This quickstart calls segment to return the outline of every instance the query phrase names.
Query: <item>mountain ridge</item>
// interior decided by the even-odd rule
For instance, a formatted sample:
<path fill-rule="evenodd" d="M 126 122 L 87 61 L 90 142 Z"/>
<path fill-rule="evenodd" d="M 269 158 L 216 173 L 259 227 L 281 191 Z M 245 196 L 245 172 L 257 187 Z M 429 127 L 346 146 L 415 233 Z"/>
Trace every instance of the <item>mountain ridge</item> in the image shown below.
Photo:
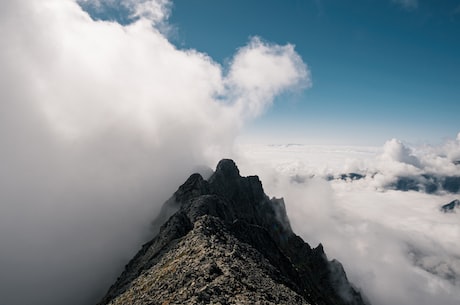
<path fill-rule="evenodd" d="M 124 271 L 98 305 L 139 304 L 253 304 L 313 304 L 323 305 L 334 304 L 360 305 L 366 303 L 359 292 L 349 283 L 342 265 L 336 260 L 328 261 L 322 245 L 312 248 L 292 231 L 283 199 L 269 198 L 264 192 L 262 183 L 257 176 L 241 177 L 236 165 L 231 159 L 224 159 L 219 162 L 213 175 L 207 181 L 199 174 L 192 174 L 164 205 L 154 224 L 158 234 L 142 248 L 126 266 Z M 174 275 L 164 270 L 174 270 Z"/>

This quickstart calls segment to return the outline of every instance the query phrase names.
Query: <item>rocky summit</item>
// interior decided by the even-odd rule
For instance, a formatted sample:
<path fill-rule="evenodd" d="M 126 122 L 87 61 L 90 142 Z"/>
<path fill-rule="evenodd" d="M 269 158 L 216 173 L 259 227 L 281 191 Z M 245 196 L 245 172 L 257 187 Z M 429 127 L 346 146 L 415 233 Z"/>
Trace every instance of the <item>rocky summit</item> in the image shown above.
<path fill-rule="evenodd" d="M 257 176 L 241 177 L 238 168 L 232 160 L 225 159 L 218 163 L 216 170 L 207 181 L 198 174 L 193 174 L 173 195 L 163 206 L 162 210 L 154 224 L 156 236 L 144 246 L 126 266 L 124 270 L 98 305 L 109 305 L 226 304 L 319 304 L 356 305 L 365 304 L 361 295 L 348 281 L 342 265 L 336 260 L 328 261 L 321 245 L 313 249 L 291 230 L 283 199 L 270 199 L 264 192 L 261 182 Z"/>

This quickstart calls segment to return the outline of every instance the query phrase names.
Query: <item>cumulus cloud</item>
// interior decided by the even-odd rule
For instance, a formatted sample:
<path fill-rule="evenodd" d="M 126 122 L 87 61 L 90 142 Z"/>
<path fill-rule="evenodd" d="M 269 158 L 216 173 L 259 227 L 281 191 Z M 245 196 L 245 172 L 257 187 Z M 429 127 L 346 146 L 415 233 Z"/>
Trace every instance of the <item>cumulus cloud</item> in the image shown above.
<path fill-rule="evenodd" d="M 228 78 L 227 84 L 230 90 L 237 93 L 236 102 L 242 113 L 248 113 L 252 116 L 258 116 L 272 101 L 272 97 L 279 93 L 287 86 L 302 86 L 306 87 L 311 86 L 311 82 L 309 72 L 302 60 L 294 51 L 294 46 L 290 45 L 282 46 L 272 45 L 262 42 L 260 38 L 256 37 L 251 40 L 249 45 L 239 50 L 232 63 Z"/>
<path fill-rule="evenodd" d="M 460 133 L 458 133 L 456 139 L 454 140 L 448 141 L 441 149 L 441 150 L 440 154 L 444 154 L 449 160 L 453 162 L 460 161 Z"/>
<path fill-rule="evenodd" d="M 143 1 L 126 0 L 121 2 L 135 18 L 125 25 L 110 21 L 95 20 L 74 0 L 7 0 L 0 3 L 0 34 L 2 38 L 0 86 L 0 159 L 2 170 L 0 174 L 0 246 L 0 294 L 5 304 L 89 304 L 97 301 L 120 272 L 123 266 L 149 236 L 149 226 L 163 202 L 198 164 L 212 164 L 231 151 L 235 136 L 246 121 L 262 113 L 271 103 L 275 95 L 290 89 L 310 84 L 308 69 L 290 45 L 279 46 L 252 39 L 236 53 L 229 67 L 223 67 L 205 54 L 192 50 L 179 50 L 159 31 L 160 24 L 165 22 L 171 6 L 169 0 Z M 88 1 L 94 6 L 116 5 L 116 1 Z M 245 86 L 241 70 L 252 80 L 251 86 Z M 259 64 L 248 63 L 249 58 Z"/>
<path fill-rule="evenodd" d="M 372 167 L 372 171 L 379 173 L 378 177 L 384 188 L 386 182 L 394 181 L 399 177 L 410 177 L 418 179 L 422 184 L 431 183 L 438 184 L 440 179 L 444 177 L 455 177 L 460 175 L 460 171 L 458 161 L 460 158 L 460 142 L 458 139 L 446 141 L 444 144 L 435 146 L 425 145 L 417 147 L 411 148 L 404 144 L 400 141 L 393 139 L 384 144 L 382 154 L 377 158 L 377 162 Z"/>
<path fill-rule="evenodd" d="M 387 141 L 384 145 L 383 150 L 382 159 L 386 161 L 402 163 L 405 164 L 420 168 L 420 162 L 417 158 L 412 152 L 411 149 L 406 146 L 400 141 L 396 139 L 391 139 L 393 140 Z"/>
<path fill-rule="evenodd" d="M 382 153 L 376 158 L 375 163 L 370 170 L 376 173 L 373 178 L 374 186 L 380 189 L 384 188 L 391 183 L 395 183 L 398 177 L 410 177 L 420 175 L 424 172 L 421 169 L 422 166 L 420 161 L 414 154 L 410 148 L 405 145 L 400 141 L 396 139 L 391 139 L 384 144 Z"/>

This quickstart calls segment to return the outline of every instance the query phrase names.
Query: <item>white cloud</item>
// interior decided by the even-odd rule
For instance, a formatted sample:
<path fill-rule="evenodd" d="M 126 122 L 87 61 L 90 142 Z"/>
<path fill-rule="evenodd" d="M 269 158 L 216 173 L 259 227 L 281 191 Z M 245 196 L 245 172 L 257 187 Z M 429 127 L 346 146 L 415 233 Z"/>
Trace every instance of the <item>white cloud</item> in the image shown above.
<path fill-rule="evenodd" d="M 452 161 L 459 161 L 460 159 L 460 133 L 458 133 L 455 141 L 449 141 L 444 148 L 447 155 Z"/>
<path fill-rule="evenodd" d="M 421 166 L 419 161 L 416 156 L 414 156 L 410 148 L 406 146 L 400 141 L 396 139 L 391 139 L 393 140 L 388 141 L 384 144 L 382 157 L 385 161 L 396 162 L 407 164 L 418 168 Z"/>
<path fill-rule="evenodd" d="M 426 194 L 422 192 L 404 192 L 385 189 L 384 185 L 397 174 L 424 173 L 429 169 L 433 174 L 444 175 L 450 173 L 460 174 L 457 166 L 455 173 L 450 166 L 456 167 L 445 154 L 458 144 L 458 139 L 436 147 L 410 147 L 397 140 L 390 140 L 382 147 L 311 146 L 307 145 L 245 146 L 239 151 L 238 163 L 242 174 L 260 174 L 266 193 L 270 196 L 284 197 L 293 230 L 313 246 L 322 243 L 329 258 L 336 258 L 343 263 L 349 279 L 361 289 L 374 305 L 396 304 L 403 305 L 460 304 L 460 252 L 457 241 L 460 237 L 460 213 L 445 214 L 439 211 L 440 206 L 457 198 L 459 194 Z M 333 180 L 329 182 L 319 178 L 328 174 L 337 175 L 352 171 L 367 174 L 366 178 L 355 181 Z M 299 179 L 291 179 L 297 175 L 304 178 L 303 182 Z M 377 169 L 381 177 L 372 176 Z M 433 155 L 443 161 L 434 162 Z M 420 168 L 411 164 L 416 163 Z"/>
<path fill-rule="evenodd" d="M 156 23 L 164 21 L 169 16 L 170 12 L 170 0 L 145 0 L 141 1 L 139 0 L 123 0 L 125 7 L 135 7 L 134 14 L 135 17 L 139 17 L 146 18 L 151 21 Z"/>
<path fill-rule="evenodd" d="M 399 177 L 418 178 L 422 184 L 424 180 L 423 175 L 431 175 L 436 178 L 440 178 L 448 176 L 460 176 L 458 160 L 460 162 L 460 139 L 449 140 L 441 145 L 435 146 L 424 145 L 416 147 L 412 147 L 396 139 L 391 139 L 381 147 L 340 146 L 314 145 L 241 145 L 239 152 L 243 155 L 250 155 L 252 160 L 255 164 L 267 164 L 278 171 L 295 179 L 313 176 L 325 178 L 332 177 L 336 178 L 343 174 L 355 173 L 365 175 L 366 184 L 375 189 L 384 190 L 391 184 L 396 182 Z M 356 180 L 355 183 L 362 183 Z"/>
<path fill-rule="evenodd" d="M 237 105 L 242 109 L 242 113 L 246 113 L 246 109 L 252 117 L 259 115 L 271 102 L 273 96 L 277 94 L 288 85 L 310 87 L 311 83 L 309 72 L 306 66 L 300 57 L 295 53 L 293 45 L 280 46 L 272 45 L 262 42 L 260 38 L 256 37 L 251 39 L 249 45 L 240 49 L 232 62 L 227 83 L 230 89 L 237 92 Z M 249 96 L 249 102 L 245 101 Z"/>
<path fill-rule="evenodd" d="M 380 187 L 384 187 L 388 183 L 393 181 L 397 176 L 409 176 L 420 175 L 422 172 L 421 168 L 422 166 L 420 160 L 413 154 L 412 150 L 397 139 L 393 139 L 386 142 L 383 147 L 383 152 L 377 159 L 373 170 L 379 172 L 379 176 L 375 178 L 381 183 Z"/>
<path fill-rule="evenodd" d="M 171 0 L 75 0 L 79 3 L 86 6 L 91 8 L 97 11 L 103 11 L 104 9 L 111 8 L 116 9 L 121 6 L 125 9 L 130 13 L 129 17 L 133 19 L 138 18 L 144 18 L 157 25 L 162 22 L 166 21 L 170 14 L 171 10 Z"/>
<path fill-rule="evenodd" d="M 113 22 L 95 21 L 73 0 L 6 0 L 0 2 L 0 34 L 3 46 L 0 50 L 0 144 L 0 159 L 2 170 L 0 174 L 0 246 L 0 294 L 5 305 L 36 304 L 37 300 L 44 304 L 88 304 L 96 301 L 119 273 L 123 265 L 148 237 L 149 224 L 164 201 L 198 164 L 214 165 L 217 160 L 231 153 L 234 138 L 245 121 L 264 111 L 278 93 L 310 82 L 307 69 L 291 46 L 277 46 L 253 40 L 236 54 L 228 71 L 243 69 L 248 75 L 261 76 L 260 65 L 240 65 L 248 52 L 256 62 L 262 62 L 288 78 L 277 78 L 264 70 L 270 77 L 269 84 L 242 89 L 241 80 L 223 72 L 223 68 L 205 54 L 192 50 L 179 50 L 159 31 L 158 26 L 169 14 L 169 1 L 124 1 L 123 5 L 142 18 L 126 26 Z M 248 109 L 257 109 L 247 116 Z"/>

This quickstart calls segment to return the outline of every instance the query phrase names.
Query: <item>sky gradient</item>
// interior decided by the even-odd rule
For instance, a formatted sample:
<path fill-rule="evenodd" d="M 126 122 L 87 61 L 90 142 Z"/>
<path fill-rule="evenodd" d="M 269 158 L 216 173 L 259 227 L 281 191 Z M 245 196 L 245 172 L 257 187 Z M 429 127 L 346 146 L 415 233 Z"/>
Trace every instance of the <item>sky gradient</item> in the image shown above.
<path fill-rule="evenodd" d="M 459 118 L 460 106 L 460 1 L 374 1 L 370 0 L 348 1 L 278 1 L 274 0 L 254 1 L 174 1 L 169 22 L 174 28 L 170 35 L 172 42 L 182 48 L 193 48 L 208 54 L 215 60 L 225 66 L 237 48 L 242 46 L 253 36 L 258 36 L 267 41 L 279 44 L 292 43 L 312 73 L 313 86 L 308 90 L 280 96 L 266 114 L 254 122 L 246 130 L 246 138 L 280 142 L 291 141 L 312 143 L 381 145 L 386 139 L 397 138 L 418 144 L 427 142 L 436 143 L 447 138 L 454 138 L 460 128 Z"/>

